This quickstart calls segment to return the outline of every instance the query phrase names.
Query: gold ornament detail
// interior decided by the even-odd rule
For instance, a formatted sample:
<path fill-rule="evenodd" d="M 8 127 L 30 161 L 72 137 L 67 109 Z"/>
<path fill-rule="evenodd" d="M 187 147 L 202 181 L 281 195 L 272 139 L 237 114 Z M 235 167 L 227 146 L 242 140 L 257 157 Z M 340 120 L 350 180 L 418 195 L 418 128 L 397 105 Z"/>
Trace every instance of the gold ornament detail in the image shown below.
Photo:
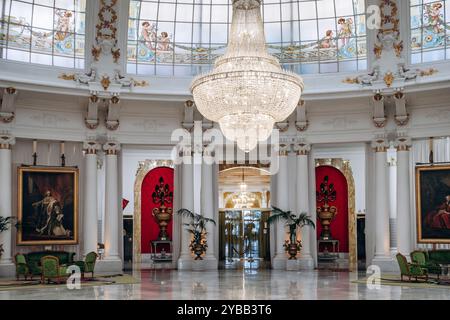
<path fill-rule="evenodd" d="M 384 81 L 387 86 L 387 87 L 391 87 L 393 83 L 395 78 L 393 73 L 391 72 L 387 72 L 389 73 L 386 73 L 384 77 Z"/>
<path fill-rule="evenodd" d="M 58 78 L 64 80 L 68 80 L 75 81 L 75 74 L 65 73 L 63 73 L 59 75 Z"/>
<path fill-rule="evenodd" d="M 104 90 L 107 90 L 111 82 L 109 76 L 103 76 L 101 80 L 101 84 Z"/>

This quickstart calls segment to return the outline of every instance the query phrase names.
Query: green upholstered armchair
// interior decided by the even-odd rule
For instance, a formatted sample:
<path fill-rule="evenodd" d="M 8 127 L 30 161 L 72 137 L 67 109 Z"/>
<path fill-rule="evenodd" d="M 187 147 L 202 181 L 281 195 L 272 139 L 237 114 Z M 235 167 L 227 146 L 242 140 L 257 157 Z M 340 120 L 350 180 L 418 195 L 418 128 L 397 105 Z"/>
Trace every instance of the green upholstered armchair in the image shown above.
<path fill-rule="evenodd" d="M 80 269 L 83 278 L 84 278 L 84 274 L 89 272 L 93 275 L 92 276 L 93 279 L 94 275 L 95 264 L 98 256 L 96 252 L 89 252 L 86 256 L 84 260 L 85 261 L 76 261 L 75 263 Z"/>
<path fill-rule="evenodd" d="M 30 274 L 29 268 L 28 268 L 25 256 L 26 255 L 20 254 L 19 253 L 15 255 L 15 257 L 14 262 L 15 260 L 16 276 L 17 280 L 19 280 L 20 276 L 23 275 L 26 281 L 27 279 L 27 278 Z"/>
<path fill-rule="evenodd" d="M 428 274 L 432 274 L 437 275 L 437 279 L 440 279 L 439 278 L 442 273 L 442 269 L 438 264 L 434 262 L 429 260 L 428 255 L 426 252 L 422 251 L 416 251 L 418 250 L 411 252 L 411 261 L 419 265 L 423 268 L 427 268 Z"/>
<path fill-rule="evenodd" d="M 415 278 L 417 282 L 418 278 L 425 278 L 425 281 L 428 281 L 428 272 L 426 268 L 422 268 L 419 264 L 415 263 L 408 263 L 406 257 L 399 253 L 396 256 L 399 266 L 401 273 L 401 281 L 403 281 L 403 277 L 406 276 L 410 279 L 408 280 L 411 281 L 411 278 Z"/>
<path fill-rule="evenodd" d="M 59 283 L 61 282 L 61 278 L 66 276 L 66 267 L 59 264 L 59 260 L 57 257 L 53 256 L 45 256 L 41 258 L 41 266 L 42 270 L 41 279 L 41 283 L 45 283 L 46 278 L 47 279 L 49 283 L 51 279 L 56 279 L 58 284 Z"/>

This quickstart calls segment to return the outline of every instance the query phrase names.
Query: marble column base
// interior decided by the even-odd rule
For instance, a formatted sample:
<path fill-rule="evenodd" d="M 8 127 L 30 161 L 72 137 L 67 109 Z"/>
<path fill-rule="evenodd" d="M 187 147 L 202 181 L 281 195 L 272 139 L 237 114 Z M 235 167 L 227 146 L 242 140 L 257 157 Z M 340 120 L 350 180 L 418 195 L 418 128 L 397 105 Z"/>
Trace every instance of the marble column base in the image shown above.
<path fill-rule="evenodd" d="M 15 277 L 15 267 L 14 263 L 1 263 L 0 266 L 0 277 Z"/>
<path fill-rule="evenodd" d="M 95 273 L 104 274 L 121 274 L 123 271 L 123 264 L 121 259 L 119 258 L 106 258 L 101 260 L 97 260 L 95 266 Z"/>
<path fill-rule="evenodd" d="M 394 261 L 393 257 L 387 256 L 375 256 L 371 264 L 379 267 L 382 273 L 396 273 L 400 271 L 399 268 L 397 261 Z"/>
<path fill-rule="evenodd" d="M 180 270 L 192 270 L 192 268 L 193 258 L 189 255 L 181 255 L 177 262 L 177 269 Z"/>
<path fill-rule="evenodd" d="M 277 255 L 273 258 L 272 265 L 272 269 L 277 270 L 286 270 L 286 264 L 287 258 L 285 254 L 281 254 L 283 255 Z"/>
<path fill-rule="evenodd" d="M 212 255 L 208 256 L 208 255 L 203 258 L 206 263 L 206 270 L 217 270 L 218 268 L 218 262 L 215 256 Z"/>
<path fill-rule="evenodd" d="M 289 271 L 297 271 L 301 270 L 301 267 L 300 260 L 295 260 L 291 259 L 290 261 L 289 258 L 286 262 L 286 270 Z"/>
<path fill-rule="evenodd" d="M 299 261 L 301 270 L 314 270 L 315 266 L 314 260 L 311 256 L 303 257 L 302 256 L 297 260 Z"/>

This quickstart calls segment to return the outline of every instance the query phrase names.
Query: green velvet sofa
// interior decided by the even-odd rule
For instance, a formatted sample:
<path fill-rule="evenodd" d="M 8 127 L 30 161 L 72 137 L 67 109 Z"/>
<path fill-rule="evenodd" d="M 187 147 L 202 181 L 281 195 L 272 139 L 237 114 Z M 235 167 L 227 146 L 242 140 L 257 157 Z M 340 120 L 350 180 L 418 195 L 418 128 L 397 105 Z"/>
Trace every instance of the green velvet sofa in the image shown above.
<path fill-rule="evenodd" d="M 428 256 L 428 260 L 438 264 L 450 264 L 450 250 L 431 250 L 427 252 Z"/>
<path fill-rule="evenodd" d="M 59 258 L 59 265 L 67 265 L 74 264 L 74 258 L 75 254 L 74 252 L 56 251 L 40 251 L 38 252 L 32 252 L 24 254 L 29 274 L 32 278 L 35 276 L 41 276 L 42 272 L 41 259 L 46 256 L 53 256 Z"/>

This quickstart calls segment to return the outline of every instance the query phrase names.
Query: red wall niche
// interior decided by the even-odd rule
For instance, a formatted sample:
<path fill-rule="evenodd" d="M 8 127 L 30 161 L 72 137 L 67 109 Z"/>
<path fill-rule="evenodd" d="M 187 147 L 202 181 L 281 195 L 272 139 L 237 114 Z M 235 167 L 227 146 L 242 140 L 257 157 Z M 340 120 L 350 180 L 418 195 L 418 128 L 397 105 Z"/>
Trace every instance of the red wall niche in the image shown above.
<path fill-rule="evenodd" d="M 152 193 L 155 191 L 155 186 L 159 185 L 159 181 L 161 177 L 164 179 L 164 183 L 169 185 L 169 190 L 173 192 L 174 182 L 174 169 L 167 167 L 157 167 L 148 172 L 142 183 L 141 190 L 141 253 L 150 253 L 150 241 L 157 240 L 159 232 L 159 227 L 153 216 L 152 210 L 160 205 L 153 203 Z M 168 230 L 169 238 L 172 239 L 172 225 L 173 221 L 171 220 L 168 225 Z M 168 208 L 173 208 L 173 203 L 164 205 Z"/>
<path fill-rule="evenodd" d="M 349 252 L 348 215 L 348 186 L 346 178 L 341 171 L 334 167 L 325 165 L 317 167 L 315 171 L 316 177 L 316 191 L 320 191 L 320 185 L 324 180 L 327 175 L 329 179 L 329 184 L 333 184 L 336 191 L 336 201 L 328 203 L 331 206 L 335 206 L 337 209 L 337 214 L 331 223 L 330 228 L 332 238 L 339 240 L 339 251 L 344 253 Z M 316 224 L 317 236 L 319 240 L 322 229 L 319 218 L 317 220 Z M 316 203 L 317 207 L 318 207 L 322 204 Z M 331 251 L 330 246 L 327 250 Z M 318 249 L 322 251 L 323 247 Z"/>

